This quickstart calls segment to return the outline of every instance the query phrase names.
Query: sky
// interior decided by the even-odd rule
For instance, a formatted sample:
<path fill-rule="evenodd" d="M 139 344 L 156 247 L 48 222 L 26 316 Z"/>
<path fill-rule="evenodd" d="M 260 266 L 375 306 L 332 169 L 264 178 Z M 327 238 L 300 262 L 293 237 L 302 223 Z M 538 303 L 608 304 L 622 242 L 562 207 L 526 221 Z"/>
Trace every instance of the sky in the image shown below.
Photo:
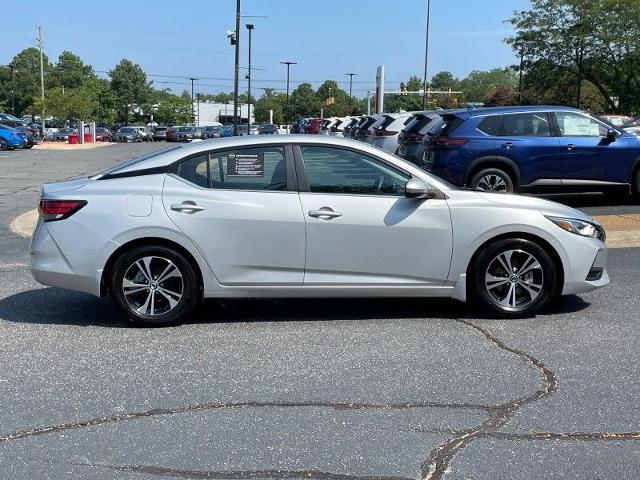
<path fill-rule="evenodd" d="M 42 25 L 46 53 L 53 62 L 64 49 L 76 53 L 102 76 L 122 58 L 128 58 L 141 65 L 156 88 L 170 88 L 178 92 L 190 87 L 189 76 L 201 79 L 195 82 L 195 93 L 211 93 L 233 90 L 234 53 L 226 37 L 226 32 L 235 28 L 235 0 L 167 0 L 141 1 L 112 0 L 90 4 L 74 2 L 55 7 L 47 0 L 35 0 L 19 4 L 20 14 L 3 24 L 0 34 L 0 64 L 7 64 L 17 52 L 34 44 L 36 25 Z M 307 80 L 316 88 L 326 79 L 337 80 L 346 91 L 348 86 L 347 72 L 354 72 L 353 94 L 362 97 L 375 87 L 376 66 L 385 65 L 386 90 L 395 89 L 411 75 L 423 76 L 427 0 L 242 0 L 242 15 L 253 16 L 241 19 L 241 90 L 246 89 L 247 39 L 246 23 L 254 24 L 252 62 L 254 69 L 251 88 L 271 87 L 284 90 L 286 86 L 286 68 L 280 61 L 297 61 L 291 68 L 291 89 Z M 529 8 L 529 0 L 431 0 L 430 36 L 428 77 L 445 69 L 462 78 L 473 70 L 507 66 L 517 63 L 514 53 L 503 41 L 512 31 L 506 21 L 514 11 Z"/>

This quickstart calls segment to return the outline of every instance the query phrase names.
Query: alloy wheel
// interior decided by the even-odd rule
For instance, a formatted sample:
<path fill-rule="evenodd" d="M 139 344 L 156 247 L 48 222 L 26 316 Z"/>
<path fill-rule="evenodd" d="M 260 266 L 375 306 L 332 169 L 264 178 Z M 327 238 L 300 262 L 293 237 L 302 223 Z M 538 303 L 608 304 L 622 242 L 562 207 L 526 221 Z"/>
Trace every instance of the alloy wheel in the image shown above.
<path fill-rule="evenodd" d="M 525 251 L 512 249 L 501 252 L 490 262 L 485 274 L 485 287 L 493 301 L 499 306 L 508 310 L 523 309 L 530 305 L 536 300 L 543 290 L 544 274 L 540 261 L 533 255 Z"/>
<path fill-rule="evenodd" d="M 122 283 L 122 292 L 130 309 L 139 314 L 150 316 L 158 316 L 166 314 L 175 308 L 182 298 L 184 291 L 184 282 L 182 274 L 177 266 L 169 259 L 157 256 L 146 256 L 138 259 L 126 269 Z"/>
<path fill-rule="evenodd" d="M 498 175 L 494 174 L 489 174 L 480 178 L 477 184 L 477 189 L 482 191 L 503 192 L 507 192 L 507 184 L 503 178 Z"/>

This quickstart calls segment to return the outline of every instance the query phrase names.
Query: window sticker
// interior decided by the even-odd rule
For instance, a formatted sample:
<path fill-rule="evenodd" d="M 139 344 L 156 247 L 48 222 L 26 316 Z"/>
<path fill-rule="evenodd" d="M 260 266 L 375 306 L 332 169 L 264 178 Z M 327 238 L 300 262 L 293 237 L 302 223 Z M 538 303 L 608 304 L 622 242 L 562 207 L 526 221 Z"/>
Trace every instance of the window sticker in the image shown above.
<path fill-rule="evenodd" d="M 264 177 L 264 152 L 246 153 L 238 152 L 240 153 L 229 153 L 227 160 L 227 177 L 247 177 L 260 178 Z"/>

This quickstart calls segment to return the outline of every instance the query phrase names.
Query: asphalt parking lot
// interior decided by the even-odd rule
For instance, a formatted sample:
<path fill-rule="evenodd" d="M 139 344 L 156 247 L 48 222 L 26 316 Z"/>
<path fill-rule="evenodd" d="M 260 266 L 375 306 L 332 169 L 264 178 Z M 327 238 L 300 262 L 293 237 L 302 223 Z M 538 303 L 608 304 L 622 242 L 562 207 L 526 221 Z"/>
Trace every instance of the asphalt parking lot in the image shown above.
<path fill-rule="evenodd" d="M 121 320 L 110 300 L 38 285 L 28 271 L 28 239 L 12 233 L 8 225 L 17 216 L 35 207 L 41 183 L 94 173 L 122 160 L 166 145 L 160 144 L 121 144 L 80 151 L 33 150 L 3 153 L 0 157 L 0 391 L 0 479 L 138 479 L 165 478 L 238 480 L 259 478 L 337 480 L 591 478 L 637 478 L 640 467 L 640 324 L 640 248 L 612 248 L 609 257 L 610 286 L 592 293 L 564 298 L 536 318 L 501 320 L 479 317 L 463 304 L 445 300 L 303 300 L 206 302 L 187 325 L 164 329 L 137 329 Z M 596 215 L 639 215 L 640 205 L 630 203 L 620 206 L 604 195 L 554 197 Z"/>

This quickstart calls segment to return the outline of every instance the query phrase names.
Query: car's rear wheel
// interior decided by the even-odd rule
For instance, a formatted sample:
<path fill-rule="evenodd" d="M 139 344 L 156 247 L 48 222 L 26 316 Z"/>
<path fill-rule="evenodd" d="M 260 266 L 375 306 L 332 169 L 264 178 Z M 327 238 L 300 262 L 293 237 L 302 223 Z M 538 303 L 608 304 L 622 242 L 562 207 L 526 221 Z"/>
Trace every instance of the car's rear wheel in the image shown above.
<path fill-rule="evenodd" d="M 0 151 L 4 151 L 8 150 L 8 146 L 7 142 L 3 139 L 0 139 Z"/>
<path fill-rule="evenodd" d="M 632 193 L 636 198 L 640 198 L 640 169 L 638 169 L 635 173 L 632 186 Z"/>
<path fill-rule="evenodd" d="M 169 248 L 161 246 L 146 246 L 136 248 L 124 254 L 116 261 L 112 270 L 111 293 L 114 300 L 124 312 L 128 319 L 137 324 L 145 326 L 165 326 L 179 324 L 184 320 L 196 304 L 198 299 L 198 280 L 193 267 L 183 255 Z"/>
<path fill-rule="evenodd" d="M 473 175 L 469 186 L 473 189 L 490 192 L 499 193 L 514 193 L 514 182 L 508 173 L 498 168 L 488 168 L 479 171 Z"/>
<path fill-rule="evenodd" d="M 552 298 L 556 290 L 557 274 L 556 265 L 545 249 L 530 240 L 522 239 L 506 239 L 490 244 L 479 253 L 472 268 L 472 280 L 471 285 L 474 289 L 471 294 L 484 310 L 490 313 L 505 316 L 518 316 L 531 315 L 545 306 Z"/>

